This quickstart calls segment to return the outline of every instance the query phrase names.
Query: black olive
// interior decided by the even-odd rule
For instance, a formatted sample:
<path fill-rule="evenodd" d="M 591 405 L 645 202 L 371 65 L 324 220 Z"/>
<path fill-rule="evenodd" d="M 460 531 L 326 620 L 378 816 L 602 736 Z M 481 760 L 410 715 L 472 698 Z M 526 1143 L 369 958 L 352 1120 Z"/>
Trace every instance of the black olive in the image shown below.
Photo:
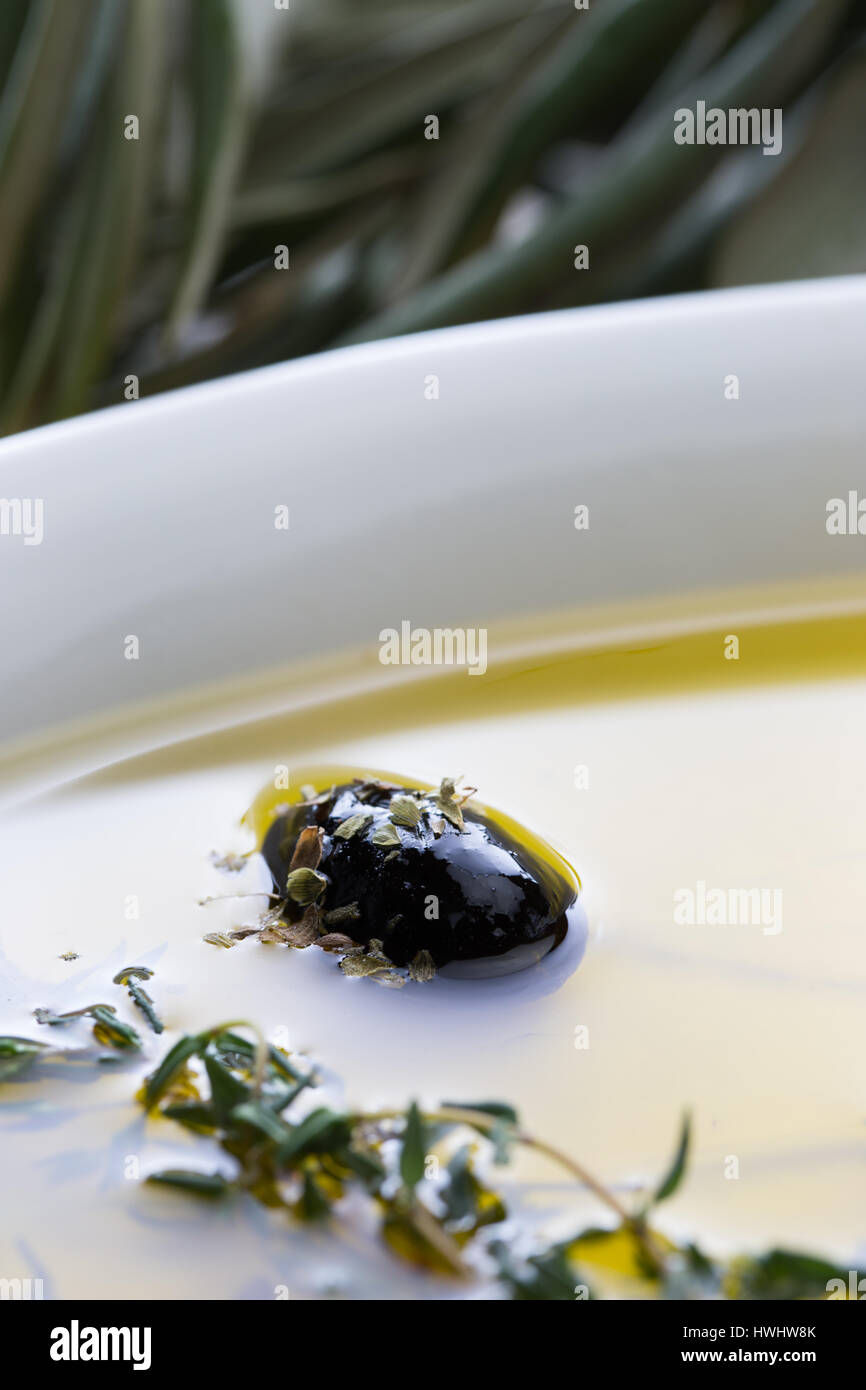
<path fill-rule="evenodd" d="M 532 964 L 564 939 L 579 886 L 483 813 L 446 799 L 446 815 L 434 793 L 361 779 L 332 788 L 330 794 L 288 807 L 267 830 L 261 851 L 282 897 L 299 834 L 305 827 L 321 827 L 321 856 L 317 870 L 326 880 L 317 904 L 325 928 L 347 934 L 359 945 L 378 939 L 386 955 L 397 966 L 409 965 L 422 950 L 429 952 L 435 966 L 449 974 L 503 974 Z M 334 909 L 349 909 L 336 915 L 337 926 L 326 928 Z"/>

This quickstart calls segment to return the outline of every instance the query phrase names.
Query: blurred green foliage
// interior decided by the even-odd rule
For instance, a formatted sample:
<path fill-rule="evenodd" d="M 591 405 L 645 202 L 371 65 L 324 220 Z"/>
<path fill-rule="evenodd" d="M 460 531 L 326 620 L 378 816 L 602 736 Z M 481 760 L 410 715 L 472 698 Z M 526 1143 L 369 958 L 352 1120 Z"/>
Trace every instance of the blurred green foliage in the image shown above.
<path fill-rule="evenodd" d="M 273 0 L 5 0 L 0 10 L 0 429 L 6 433 L 123 400 L 127 376 L 137 376 L 142 395 L 354 341 L 497 316 L 712 286 L 866 270 L 866 60 L 863 0 L 589 0 L 586 10 L 564 0 L 296 0 L 283 9 Z M 672 113 L 700 99 L 709 105 L 784 108 L 784 151 L 764 158 L 759 147 L 677 146 Z M 575 269 L 575 245 L 589 246 L 589 270 Z M 288 248 L 289 269 L 274 266 L 280 246 Z"/>

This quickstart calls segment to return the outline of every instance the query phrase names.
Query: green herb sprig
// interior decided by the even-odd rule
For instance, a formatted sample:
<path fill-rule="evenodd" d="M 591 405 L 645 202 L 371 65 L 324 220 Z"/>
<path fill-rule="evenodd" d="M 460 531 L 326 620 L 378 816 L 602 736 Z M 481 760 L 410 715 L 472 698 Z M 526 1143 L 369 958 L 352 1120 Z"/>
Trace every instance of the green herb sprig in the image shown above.
<path fill-rule="evenodd" d="M 164 1030 L 164 1025 L 156 1012 L 153 999 L 141 986 L 138 981 L 151 979 L 154 972 L 146 967 L 130 966 L 124 968 L 114 976 L 113 983 L 127 987 L 131 999 L 144 1014 L 154 1033 L 161 1034 Z"/>
<path fill-rule="evenodd" d="M 363 1192 L 378 1211 L 382 1238 L 396 1256 L 433 1272 L 467 1281 L 484 1274 L 496 1278 L 513 1300 L 554 1301 L 590 1296 L 584 1272 L 618 1273 L 645 1296 L 682 1299 L 783 1300 L 827 1298 L 829 1288 L 849 1289 L 851 1274 L 819 1256 L 780 1248 L 718 1261 L 692 1243 L 676 1245 L 651 1225 L 652 1211 L 679 1190 L 686 1176 L 692 1123 L 686 1114 L 669 1167 L 634 1213 L 581 1163 L 523 1129 L 515 1108 L 503 1102 L 446 1102 L 438 1107 L 343 1112 L 320 1106 L 299 1115 L 297 1097 L 318 1083 L 314 1070 L 268 1042 L 252 1024 L 234 1020 L 177 1040 L 145 1081 L 136 1098 L 146 1110 L 218 1142 L 227 1159 L 226 1170 L 167 1169 L 150 1174 L 146 1183 L 219 1202 L 243 1194 L 304 1221 L 327 1221 L 340 1199 L 353 1190 Z M 616 1220 L 543 1247 L 512 1227 L 504 1197 L 488 1184 L 485 1164 L 508 1166 L 519 1146 L 547 1157 L 596 1198 Z M 0 1036 L 0 1083 L 16 1078 L 41 1059 L 83 1056 L 29 1038 Z M 97 1027 L 121 1026 L 109 1006 L 97 1005 L 60 1015 L 39 1009 L 40 1021 L 55 1027 L 89 1014 Z"/>
<path fill-rule="evenodd" d="M 94 1004 L 81 1009 L 58 1014 L 46 1008 L 38 1008 L 34 1010 L 34 1016 L 39 1024 L 51 1026 L 61 1026 L 84 1017 L 90 1017 L 94 1022 L 93 1035 L 97 1042 L 118 1050 L 139 1051 L 142 1045 L 141 1037 L 134 1028 L 117 1017 L 115 1007 L 109 1004 Z"/>
<path fill-rule="evenodd" d="M 654 1229 L 650 1219 L 656 1207 L 679 1191 L 686 1174 L 691 1141 L 691 1118 L 684 1116 L 673 1157 L 665 1173 L 634 1212 L 577 1160 L 524 1130 L 514 1107 L 502 1102 L 450 1102 L 424 1110 L 414 1100 L 407 1109 L 343 1112 L 320 1106 L 299 1117 L 293 1103 L 316 1077 L 258 1036 L 253 1044 L 235 1030 L 247 1026 L 233 1022 L 179 1040 L 147 1082 L 139 1098 L 147 1108 L 217 1141 L 233 1165 L 231 1173 L 173 1169 L 152 1174 L 146 1181 L 215 1200 L 243 1193 L 305 1221 L 325 1221 L 350 1190 L 364 1191 L 379 1213 L 381 1237 L 396 1256 L 431 1271 L 466 1281 L 490 1273 L 518 1300 L 572 1300 L 590 1289 L 582 1272 L 618 1270 L 648 1296 L 695 1299 L 825 1298 L 830 1280 L 849 1276 L 822 1258 L 780 1249 L 724 1261 L 709 1257 L 692 1244 L 676 1245 Z M 542 1248 L 521 1234 L 496 1235 L 509 1214 L 503 1195 L 491 1187 L 484 1171 L 488 1163 L 508 1165 L 519 1147 L 542 1154 L 597 1198 L 615 1220 Z"/>

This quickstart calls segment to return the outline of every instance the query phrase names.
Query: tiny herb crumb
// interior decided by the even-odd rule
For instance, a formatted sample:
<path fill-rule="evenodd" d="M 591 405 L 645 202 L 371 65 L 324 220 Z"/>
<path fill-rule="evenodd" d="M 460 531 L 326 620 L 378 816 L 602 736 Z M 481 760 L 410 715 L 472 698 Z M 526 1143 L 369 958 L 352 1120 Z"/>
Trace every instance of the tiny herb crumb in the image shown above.
<path fill-rule="evenodd" d="M 210 861 L 215 868 L 234 873 L 240 872 L 246 865 L 249 855 L 229 852 L 221 855 L 213 850 L 210 855 Z"/>
<path fill-rule="evenodd" d="M 435 963 L 429 951 L 422 949 L 414 957 L 409 967 L 410 978 L 417 983 L 426 983 L 433 979 L 436 973 Z"/>
<path fill-rule="evenodd" d="M 355 945 L 353 939 L 342 933 L 327 933 L 318 939 L 316 944 L 322 949 L 328 952 L 345 952 L 351 950 Z"/>
<path fill-rule="evenodd" d="M 343 925 L 360 920 L 361 916 L 359 904 L 355 902 L 335 908 L 325 912 L 322 919 L 326 926 L 331 927 Z"/>

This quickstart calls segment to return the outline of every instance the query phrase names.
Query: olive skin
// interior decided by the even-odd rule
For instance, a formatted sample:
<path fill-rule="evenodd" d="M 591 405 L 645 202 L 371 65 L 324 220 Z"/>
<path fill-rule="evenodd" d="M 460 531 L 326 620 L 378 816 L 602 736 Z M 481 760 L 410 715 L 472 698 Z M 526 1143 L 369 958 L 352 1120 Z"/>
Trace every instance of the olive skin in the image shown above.
<path fill-rule="evenodd" d="M 358 945 L 380 940 L 385 955 L 396 966 L 409 965 L 421 951 L 428 951 L 437 969 L 455 962 L 475 962 L 527 948 L 527 965 L 560 943 L 568 928 L 567 912 L 578 897 L 575 886 L 488 817 L 466 805 L 462 810 L 463 828 L 437 813 L 430 792 L 359 780 L 334 787 L 328 797 L 289 806 L 269 827 L 260 849 L 273 877 L 276 893 L 284 897 L 290 864 L 299 833 L 309 825 L 323 830 L 319 871 L 327 881 L 317 905 L 327 928 L 327 913 L 356 905 L 357 918 L 327 929 L 347 933 Z M 415 797 L 423 811 L 416 826 L 395 825 L 390 815 L 393 795 Z M 349 817 L 367 816 L 364 826 L 345 838 L 334 834 Z M 400 844 L 376 844 L 372 837 L 382 831 Z"/>

